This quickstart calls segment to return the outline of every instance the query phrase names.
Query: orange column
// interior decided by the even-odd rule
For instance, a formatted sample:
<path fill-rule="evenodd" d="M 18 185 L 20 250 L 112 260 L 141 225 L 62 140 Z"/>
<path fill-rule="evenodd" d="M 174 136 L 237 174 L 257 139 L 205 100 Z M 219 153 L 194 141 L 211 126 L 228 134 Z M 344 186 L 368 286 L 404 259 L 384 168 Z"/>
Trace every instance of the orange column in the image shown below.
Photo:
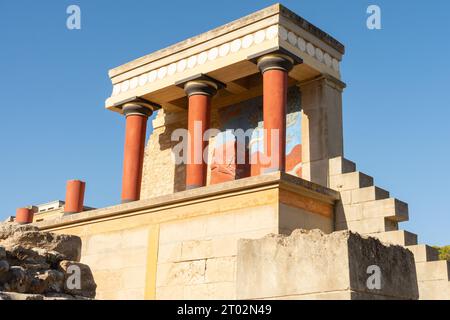
<path fill-rule="evenodd" d="M 213 81 L 199 80 L 194 80 L 186 83 L 184 87 L 189 99 L 188 114 L 188 151 L 186 167 L 186 189 L 191 189 L 206 186 L 207 164 L 202 156 L 208 145 L 208 142 L 203 140 L 205 131 L 209 129 L 210 123 L 210 118 L 211 98 L 217 92 L 218 86 Z"/>
<path fill-rule="evenodd" d="M 123 111 L 126 117 L 125 141 L 124 148 L 123 177 L 122 180 L 122 193 L 121 198 L 123 203 L 139 200 L 140 196 L 141 185 L 144 153 L 147 123 L 148 117 L 153 112 L 149 109 L 139 105 L 130 103 L 123 106 Z"/>
<path fill-rule="evenodd" d="M 286 115 L 287 101 L 288 73 L 291 69 L 293 65 L 293 61 L 286 55 L 266 55 L 258 60 L 258 65 L 263 75 L 263 110 L 264 132 L 264 162 L 257 167 L 261 167 L 263 172 L 281 171 L 285 171 L 286 151 Z"/>
<path fill-rule="evenodd" d="M 16 216 L 15 221 L 20 224 L 25 224 L 32 223 L 33 221 L 34 213 L 32 209 L 30 208 L 18 208 L 16 211 Z"/>
<path fill-rule="evenodd" d="M 78 180 L 68 180 L 66 187 L 66 194 L 64 210 L 65 213 L 75 213 L 82 212 L 84 207 L 85 182 Z"/>
<path fill-rule="evenodd" d="M 204 133 L 210 127 L 210 106 L 211 104 L 210 97 L 206 95 L 193 95 L 189 97 L 188 126 L 188 130 L 189 134 L 188 139 L 188 154 L 186 170 L 186 188 L 189 189 L 200 187 L 206 185 L 206 176 L 207 164 L 203 158 L 203 152 L 206 148 L 208 144 L 203 138 Z"/>

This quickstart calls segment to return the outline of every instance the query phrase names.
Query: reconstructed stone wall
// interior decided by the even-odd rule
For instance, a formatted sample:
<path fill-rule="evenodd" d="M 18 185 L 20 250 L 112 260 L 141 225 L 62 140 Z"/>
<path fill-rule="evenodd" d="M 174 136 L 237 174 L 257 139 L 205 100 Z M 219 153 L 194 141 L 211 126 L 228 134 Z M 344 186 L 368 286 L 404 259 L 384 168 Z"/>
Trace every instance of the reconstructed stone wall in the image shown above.
<path fill-rule="evenodd" d="M 377 240 L 372 238 L 364 238 L 348 231 L 336 232 L 330 235 L 326 235 L 317 230 L 308 231 L 302 230 L 297 230 L 288 237 L 281 235 L 270 235 L 258 240 L 239 240 L 237 259 L 237 299 L 418 299 L 418 291 L 416 274 L 413 254 L 400 246 L 385 246 Z M 369 286 L 367 281 L 374 271 L 367 272 L 370 266 L 375 266 L 379 271 L 378 275 L 380 281 L 373 286 Z"/>
<path fill-rule="evenodd" d="M 153 122 L 153 131 L 148 140 L 145 150 L 141 191 L 141 198 L 146 199 L 160 195 L 171 194 L 185 189 L 185 167 L 183 164 L 175 165 L 172 153 L 172 148 L 179 142 L 170 140 L 173 131 L 179 128 L 186 128 L 187 124 L 187 118 L 185 112 L 166 114 L 161 108 Z"/>
<path fill-rule="evenodd" d="M 273 173 L 209 186 L 201 190 L 196 189 L 159 197 L 71 215 L 53 222 L 42 222 L 41 227 L 57 232 L 78 235 L 83 240 L 82 262 L 90 265 L 97 284 L 97 298 L 102 299 L 185 299 L 215 298 L 236 299 L 236 274 L 235 269 L 238 240 L 242 238 L 260 238 L 270 233 L 289 234 L 296 229 L 322 229 L 326 234 L 333 231 L 333 202 L 337 196 L 335 192 L 288 175 Z"/>

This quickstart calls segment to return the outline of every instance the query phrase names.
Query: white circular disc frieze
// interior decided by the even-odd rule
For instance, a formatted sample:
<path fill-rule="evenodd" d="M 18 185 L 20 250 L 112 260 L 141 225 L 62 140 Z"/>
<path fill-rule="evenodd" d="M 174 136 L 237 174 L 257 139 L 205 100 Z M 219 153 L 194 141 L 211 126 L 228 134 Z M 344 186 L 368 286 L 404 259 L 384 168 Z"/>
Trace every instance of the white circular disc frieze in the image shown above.
<path fill-rule="evenodd" d="M 218 48 L 216 47 L 213 48 L 208 51 L 208 60 L 213 61 L 211 60 L 215 60 L 218 56 Z"/>
<path fill-rule="evenodd" d="M 148 82 L 150 83 L 155 81 L 157 77 L 157 72 L 158 71 L 154 70 L 148 73 Z"/>
<path fill-rule="evenodd" d="M 197 56 L 195 55 L 190 57 L 189 57 L 187 61 L 187 67 L 190 69 L 194 68 L 197 63 Z"/>
<path fill-rule="evenodd" d="M 305 52 L 306 50 L 306 43 L 304 39 L 300 37 L 297 40 L 297 46 L 301 51 Z"/>
<path fill-rule="evenodd" d="M 180 60 L 177 64 L 177 70 L 178 72 L 182 72 L 186 69 L 187 63 L 186 59 L 182 59 L 184 60 Z"/>
<path fill-rule="evenodd" d="M 219 48 L 219 54 L 221 57 L 225 57 L 230 51 L 230 44 L 228 43 L 226 43 L 222 45 Z"/>
<path fill-rule="evenodd" d="M 307 52 L 310 56 L 314 56 L 315 54 L 315 50 L 314 46 L 310 43 L 308 43 L 306 47 Z"/>
<path fill-rule="evenodd" d="M 264 30 L 260 30 L 256 32 L 254 36 L 254 42 L 257 44 L 262 43 L 265 39 L 266 35 Z"/>
<path fill-rule="evenodd" d="M 297 43 L 297 37 L 293 32 L 289 32 L 287 38 L 288 38 L 288 42 L 292 45 L 295 46 Z"/>
<path fill-rule="evenodd" d="M 244 37 L 243 36 L 242 43 L 242 47 L 245 48 L 249 48 L 253 43 L 253 35 L 248 35 Z"/>
<path fill-rule="evenodd" d="M 234 53 L 239 51 L 241 47 L 241 40 L 239 39 L 237 39 L 231 42 L 231 48 L 230 46 L 231 52 L 233 52 Z"/>

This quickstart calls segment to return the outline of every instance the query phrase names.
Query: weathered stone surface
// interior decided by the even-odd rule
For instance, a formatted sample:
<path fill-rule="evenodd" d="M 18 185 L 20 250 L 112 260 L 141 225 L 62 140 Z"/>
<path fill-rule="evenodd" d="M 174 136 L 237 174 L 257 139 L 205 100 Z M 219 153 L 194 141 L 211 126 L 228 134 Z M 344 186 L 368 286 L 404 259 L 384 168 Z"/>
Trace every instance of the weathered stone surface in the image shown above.
<path fill-rule="evenodd" d="M 10 237 L 16 233 L 24 232 L 29 231 L 36 231 L 40 230 L 36 227 L 32 225 L 28 224 L 23 225 L 16 223 L 1 223 L 0 226 L 0 240 L 3 240 Z"/>
<path fill-rule="evenodd" d="M 63 256 L 65 260 L 79 261 L 81 257 L 81 240 L 79 237 L 70 235 L 62 235 L 48 232 L 30 231 L 19 232 L 16 231 L 9 237 L 0 244 L 6 248 L 12 245 L 19 243 L 23 248 L 38 248 L 57 252 Z"/>
<path fill-rule="evenodd" d="M 97 285 L 94 280 L 93 275 L 90 269 L 87 265 L 80 263 L 65 260 L 60 262 L 59 267 L 63 273 L 64 277 L 64 291 L 69 294 L 74 295 L 90 298 L 95 298 Z M 74 283 L 71 277 L 79 270 L 80 272 L 80 288 L 71 288 Z M 72 268 L 75 266 L 77 268 Z"/>
<path fill-rule="evenodd" d="M 0 279 L 0 289 L 5 291 L 23 293 L 27 293 L 31 286 L 32 278 L 26 271 L 23 267 L 19 266 L 13 266 L 9 269 L 8 273 L 4 273 Z"/>
<path fill-rule="evenodd" d="M 0 292 L 0 300 L 87 300 L 87 298 L 78 296 L 74 296 L 66 294 L 55 294 L 53 293 L 45 295 L 39 294 L 28 294 L 12 292 Z"/>
<path fill-rule="evenodd" d="M 46 232 L 41 232 L 31 225 L 20 225 L 13 223 L 0 224 L 0 300 L 58 300 L 94 298 L 96 293 L 96 285 L 89 267 L 87 265 L 78 263 L 81 251 L 81 238 L 74 236 L 62 235 Z M 72 264 L 79 268 L 80 286 L 73 290 L 68 283 L 71 273 L 67 270 Z"/>
<path fill-rule="evenodd" d="M 1 276 L 5 273 L 9 271 L 9 263 L 5 260 L 0 260 L 0 278 L 1 280 Z"/>
<path fill-rule="evenodd" d="M 237 299 L 276 298 L 294 296 L 299 299 L 312 293 L 349 292 L 354 292 L 367 299 L 379 298 L 410 299 L 418 299 L 418 293 L 417 282 L 413 255 L 407 250 L 399 246 L 385 246 L 379 240 L 372 238 L 364 238 L 357 234 L 347 231 L 335 232 L 329 235 L 324 234 L 318 230 L 295 230 L 291 236 L 272 235 L 256 240 L 240 240 L 238 244 L 237 267 Z M 377 266 L 381 271 L 381 288 L 369 288 L 367 281 L 371 275 L 368 271 L 368 266 Z M 351 298 L 355 295 L 347 295 Z"/>

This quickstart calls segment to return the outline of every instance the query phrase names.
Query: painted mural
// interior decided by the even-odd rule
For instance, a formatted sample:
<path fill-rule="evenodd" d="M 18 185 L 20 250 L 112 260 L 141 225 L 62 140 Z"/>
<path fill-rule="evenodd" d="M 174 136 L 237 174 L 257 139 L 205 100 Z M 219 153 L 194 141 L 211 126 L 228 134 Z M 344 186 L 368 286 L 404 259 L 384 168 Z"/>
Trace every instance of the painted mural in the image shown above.
<path fill-rule="evenodd" d="M 220 133 L 216 136 L 213 146 L 213 156 L 211 166 L 211 178 L 210 183 L 214 184 L 260 174 L 260 169 L 256 164 L 255 158 L 264 152 L 263 133 L 263 128 L 262 97 L 257 97 L 219 110 L 219 127 Z M 288 101 L 286 121 L 286 171 L 291 174 L 300 177 L 302 165 L 301 156 L 301 116 L 300 93 L 297 87 L 293 87 L 288 90 Z"/>

